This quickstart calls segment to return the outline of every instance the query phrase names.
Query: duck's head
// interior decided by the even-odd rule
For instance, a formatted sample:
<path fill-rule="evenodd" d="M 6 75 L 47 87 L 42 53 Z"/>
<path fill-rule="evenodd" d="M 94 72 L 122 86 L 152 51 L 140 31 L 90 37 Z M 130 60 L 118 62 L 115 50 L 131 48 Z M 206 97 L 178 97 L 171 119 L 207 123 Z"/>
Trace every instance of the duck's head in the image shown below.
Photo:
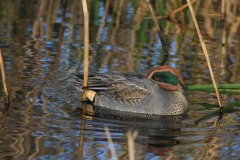
<path fill-rule="evenodd" d="M 150 80 L 154 82 L 159 84 L 164 90 L 173 91 L 180 90 L 185 84 L 181 75 L 177 70 L 169 66 L 157 66 L 148 71 L 146 77 Z"/>

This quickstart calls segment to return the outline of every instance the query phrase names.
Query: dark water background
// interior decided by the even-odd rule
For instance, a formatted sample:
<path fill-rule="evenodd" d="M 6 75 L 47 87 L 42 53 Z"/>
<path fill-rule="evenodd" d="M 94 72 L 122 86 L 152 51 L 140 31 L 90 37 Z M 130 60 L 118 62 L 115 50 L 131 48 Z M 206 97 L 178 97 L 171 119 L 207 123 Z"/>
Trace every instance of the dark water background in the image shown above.
<path fill-rule="evenodd" d="M 81 94 L 72 87 L 73 78 L 67 75 L 69 70 L 75 70 L 81 72 L 83 68 L 84 38 L 84 26 L 81 0 L 69 0 L 63 5 L 57 0 L 2 0 L 0 4 L 0 44 L 3 56 L 11 103 L 7 118 L 0 134 L 0 159 L 6 160 L 19 159 L 77 159 L 81 124 L 82 120 L 79 111 Z M 237 107 L 230 113 L 225 114 L 220 126 L 216 128 L 217 117 L 211 119 L 196 125 L 195 120 L 211 112 L 216 109 L 207 110 L 198 103 L 217 105 L 215 93 L 208 93 L 193 91 L 185 93 L 189 103 L 189 110 L 188 117 L 175 117 L 175 119 L 139 118 L 128 116 L 115 116 L 103 114 L 96 116 L 88 115 L 85 128 L 83 159 L 111 159 L 111 153 L 104 129 L 104 125 L 108 125 L 112 136 L 118 159 L 128 159 L 127 133 L 128 129 L 140 131 L 135 141 L 135 159 L 240 159 L 240 113 Z M 90 16 L 90 74 L 112 71 L 145 73 L 151 68 L 160 64 L 163 57 L 163 50 L 155 28 L 148 5 L 145 0 L 87 0 Z M 192 5 L 210 56 L 214 74 L 221 73 L 216 78 L 217 83 L 240 83 L 240 28 L 240 2 L 235 0 L 226 0 L 226 15 L 225 28 L 221 30 L 221 0 L 199 0 Z M 164 31 L 170 54 L 167 65 L 174 67 L 182 74 L 186 84 L 211 84 L 209 73 L 197 34 L 188 7 L 171 16 L 170 20 L 159 20 L 160 24 Z M 154 0 L 153 4 L 158 16 L 164 16 L 185 4 L 187 1 L 175 0 Z M 240 95 L 221 94 L 222 104 L 227 105 L 240 99 Z M 5 100 L 3 88 L 1 85 L 1 92 L 0 117 L 3 117 L 4 105 Z M 221 31 L 223 33 L 222 57 L 220 60 L 218 45 Z"/>

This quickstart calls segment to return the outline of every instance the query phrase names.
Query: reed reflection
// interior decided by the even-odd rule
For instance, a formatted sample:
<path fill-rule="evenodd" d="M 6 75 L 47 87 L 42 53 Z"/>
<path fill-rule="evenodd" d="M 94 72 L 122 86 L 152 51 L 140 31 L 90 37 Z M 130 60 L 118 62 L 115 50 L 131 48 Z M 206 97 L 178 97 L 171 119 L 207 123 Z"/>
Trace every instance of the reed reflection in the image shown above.
<path fill-rule="evenodd" d="M 170 151 L 174 149 L 174 146 L 180 144 L 181 142 L 180 140 L 176 139 L 181 132 L 181 128 L 184 127 L 182 121 L 187 118 L 186 114 L 182 115 L 170 116 L 158 116 L 142 114 L 137 114 L 112 110 L 101 107 L 94 106 L 91 104 L 86 104 L 86 118 L 89 124 L 93 124 L 96 122 L 103 125 L 93 126 L 92 130 L 97 130 L 98 127 L 103 128 L 104 125 L 108 125 L 111 132 L 113 141 L 116 144 L 127 141 L 127 134 L 130 129 L 134 131 L 138 131 L 138 135 L 135 140 L 135 154 L 138 154 L 138 145 L 142 145 L 146 146 L 157 156 L 165 156 L 167 151 Z M 76 108 L 74 114 L 80 118 L 82 114 L 82 108 Z M 102 137 L 98 137 L 94 139 L 97 141 L 102 141 Z M 122 138 L 116 137 L 116 134 L 121 135 Z M 107 144 L 104 148 L 108 149 Z M 117 155 L 118 158 L 122 155 Z M 125 151 L 128 152 L 128 150 Z"/>
<path fill-rule="evenodd" d="M 5 66 L 9 88 L 11 106 L 4 124 L 4 130 L 0 135 L 0 141 L 1 159 L 77 159 L 80 122 L 72 113 L 76 106 L 80 106 L 79 96 L 73 97 L 76 93 L 68 89 L 69 84 L 64 78 L 70 69 L 83 71 L 83 55 L 84 37 L 82 3 L 78 0 L 67 0 L 63 11 L 61 7 L 61 0 L 38 0 L 34 1 L 14 0 L 1 1 L 0 26 L 0 39 L 3 58 L 6 62 Z M 221 121 L 221 125 L 218 129 L 219 137 L 214 137 L 210 144 L 211 137 L 208 137 L 212 130 L 207 124 L 201 125 L 196 125 L 192 122 L 207 114 L 210 110 L 196 111 L 200 108 L 196 103 L 206 103 L 215 104 L 216 100 L 214 95 L 201 92 L 186 92 L 186 96 L 191 104 L 190 118 L 184 122 L 188 124 L 183 130 L 181 126 L 166 129 L 164 123 L 160 126 L 156 125 L 162 120 L 148 120 L 136 118 L 131 119 L 131 116 L 104 116 L 87 113 L 86 120 L 85 143 L 89 149 L 84 153 L 87 158 L 97 156 L 101 157 L 110 155 L 107 148 L 107 139 L 101 138 L 105 136 L 102 127 L 102 122 L 109 125 L 114 141 L 122 144 L 116 149 L 118 154 L 123 150 L 127 152 L 126 135 L 128 126 L 139 130 L 139 135 L 136 140 L 136 151 L 142 151 L 135 157 L 139 158 L 146 157 L 149 150 L 156 155 L 165 152 L 171 157 L 175 154 L 172 149 L 181 147 L 179 143 L 183 144 L 181 152 L 188 153 L 188 159 L 198 159 L 200 155 L 204 156 L 208 143 L 213 147 L 209 147 L 208 158 L 214 158 L 215 155 L 224 156 L 229 159 L 238 158 L 239 138 L 235 135 L 225 136 L 224 126 L 238 129 L 239 112 L 230 113 L 228 122 Z M 111 71 L 144 73 L 154 66 L 160 65 L 163 50 L 157 34 L 154 22 L 146 17 L 152 17 L 146 0 L 88 0 L 90 19 L 90 70 L 91 74 L 107 72 Z M 239 49 L 240 18 L 239 11 L 240 1 L 232 0 L 226 1 L 225 20 L 223 29 L 220 28 L 221 16 L 221 1 L 212 0 L 206 1 L 197 0 L 193 5 L 205 42 L 210 53 L 214 71 L 222 70 L 218 77 L 218 83 L 240 83 L 240 69 L 239 65 L 240 59 Z M 170 15 L 168 20 L 161 20 L 161 25 L 167 42 L 170 55 L 166 64 L 178 69 L 187 84 L 210 84 L 206 65 L 194 27 L 187 7 L 176 13 Z M 185 5 L 187 1 L 165 0 L 156 0 L 152 3 L 157 16 L 166 16 Z M 239 95 L 222 94 L 223 105 L 238 101 Z M 4 115 L 4 101 L 2 97 L 1 114 Z M 221 59 L 218 55 L 218 45 L 222 50 Z M 189 154 L 189 149 L 194 150 L 194 154 Z M 198 140 L 200 135 L 207 139 Z M 178 154 L 176 160 L 182 155 Z M 218 152 L 220 148 L 224 152 Z M 222 41 L 219 35 L 222 34 Z M 118 122 L 115 117 L 119 118 Z M 170 136 L 166 137 L 169 132 Z"/>

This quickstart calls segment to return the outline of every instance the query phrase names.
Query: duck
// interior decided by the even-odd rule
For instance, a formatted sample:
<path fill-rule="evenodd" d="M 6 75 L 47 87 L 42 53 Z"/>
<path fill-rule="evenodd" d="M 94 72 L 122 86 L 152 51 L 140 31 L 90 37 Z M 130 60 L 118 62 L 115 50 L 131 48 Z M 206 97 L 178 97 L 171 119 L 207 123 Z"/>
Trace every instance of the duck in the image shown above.
<path fill-rule="evenodd" d="M 183 93 L 182 88 L 185 84 L 181 75 L 177 70 L 172 67 L 168 66 L 158 66 L 149 70 L 145 75 L 137 73 L 131 72 L 116 72 L 100 73 L 93 75 L 89 75 L 88 81 L 87 96 L 88 102 L 92 103 L 94 106 L 103 107 L 113 110 L 125 112 L 130 112 L 139 114 L 162 115 L 178 115 L 187 113 L 188 109 L 188 103 Z M 82 92 L 83 90 L 83 74 L 75 74 L 77 81 L 73 85 Z"/>

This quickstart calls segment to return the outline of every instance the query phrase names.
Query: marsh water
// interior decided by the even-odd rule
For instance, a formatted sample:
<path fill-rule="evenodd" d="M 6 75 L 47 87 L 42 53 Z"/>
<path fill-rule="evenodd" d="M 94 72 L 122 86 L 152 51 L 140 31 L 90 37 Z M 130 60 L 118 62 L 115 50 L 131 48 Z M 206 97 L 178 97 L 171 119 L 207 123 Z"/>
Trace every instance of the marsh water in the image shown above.
<path fill-rule="evenodd" d="M 197 91 L 188 91 L 184 93 L 189 103 L 189 111 L 187 116 L 180 116 L 168 118 L 156 117 L 136 117 L 129 115 L 114 114 L 110 112 L 90 113 L 84 118 L 81 114 L 81 93 L 72 86 L 74 78 L 68 75 L 69 70 L 83 72 L 84 36 L 84 20 L 81 1 L 77 0 L 60 1 L 56 0 L 3 0 L 0 4 L 1 8 L 0 17 L 0 44 L 3 57 L 11 104 L 7 113 L 7 117 L 2 124 L 0 135 L 0 159 L 4 160 L 27 159 L 65 159 L 70 160 L 78 158 L 81 125 L 84 125 L 83 159 L 113 159 L 108 141 L 105 133 L 104 126 L 108 126 L 110 131 L 117 157 L 121 159 L 129 159 L 127 131 L 138 131 L 138 135 L 135 140 L 135 159 L 240 159 L 240 113 L 237 105 L 230 113 L 225 113 L 219 125 L 217 123 L 218 117 L 211 118 L 198 124 L 193 123 L 198 119 L 217 109 L 203 106 L 218 104 L 215 93 L 208 93 Z M 87 0 L 90 20 L 90 74 L 103 73 L 110 71 L 146 73 L 150 68 L 160 65 L 164 54 L 148 4 L 145 0 Z M 193 8 L 209 53 L 217 83 L 227 84 L 240 83 L 240 35 L 240 1 L 232 0 L 226 1 L 226 12 L 225 27 L 221 30 L 221 0 L 199 0 L 193 3 Z M 175 68 L 181 73 L 186 84 L 208 84 L 212 83 L 203 52 L 192 19 L 189 9 L 185 8 L 168 19 L 159 19 L 159 23 L 163 30 L 170 55 L 166 64 Z M 184 5 L 186 1 L 174 0 L 152 0 L 156 16 L 164 16 Z M 223 106 L 240 100 L 240 95 L 226 94 L 220 94 Z M 0 116 L 2 121 L 5 100 L 3 87 L 1 84 L 1 99 Z M 222 33 L 221 55 L 219 55 L 219 42 Z"/>

